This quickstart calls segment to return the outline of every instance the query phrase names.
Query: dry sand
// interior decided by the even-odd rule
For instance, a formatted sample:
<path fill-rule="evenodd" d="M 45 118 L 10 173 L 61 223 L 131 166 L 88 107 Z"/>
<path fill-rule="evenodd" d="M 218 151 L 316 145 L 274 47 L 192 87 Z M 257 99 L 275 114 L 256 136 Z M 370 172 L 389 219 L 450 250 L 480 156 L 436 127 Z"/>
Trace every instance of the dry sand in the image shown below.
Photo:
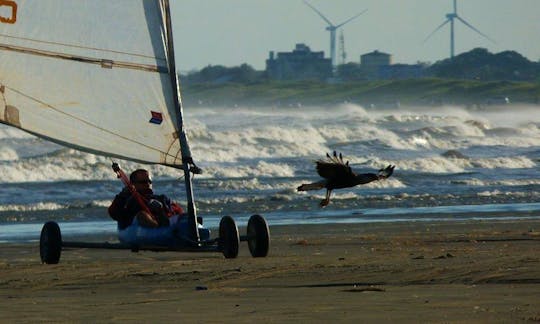
<path fill-rule="evenodd" d="M 0 245 L 0 322 L 148 322 L 217 323 L 230 322 L 241 323 L 384 322 L 483 323 L 540 322 L 540 221 L 488 222 L 471 221 L 459 223 L 404 223 L 292 226 L 271 227 L 272 243 L 270 254 L 267 258 L 251 258 L 246 244 L 242 243 L 239 257 L 230 261 L 215 253 L 140 252 L 88 249 L 64 250 L 59 265 L 41 265 L 37 245 Z"/>

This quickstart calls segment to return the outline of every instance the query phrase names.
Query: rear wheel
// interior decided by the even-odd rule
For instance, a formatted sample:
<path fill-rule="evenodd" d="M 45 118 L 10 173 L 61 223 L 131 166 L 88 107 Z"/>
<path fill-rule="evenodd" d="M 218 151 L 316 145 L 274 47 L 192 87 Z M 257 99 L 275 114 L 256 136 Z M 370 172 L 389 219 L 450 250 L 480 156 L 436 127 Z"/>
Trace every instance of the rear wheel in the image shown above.
<path fill-rule="evenodd" d="M 225 258 L 235 258 L 238 256 L 239 248 L 239 244 L 240 240 L 237 226 L 234 220 L 231 216 L 223 216 L 220 222 L 219 229 L 219 246 Z"/>
<path fill-rule="evenodd" d="M 46 223 L 45 223 L 42 229 L 40 239 L 40 255 L 42 263 L 51 264 L 57 264 L 60 258 L 62 246 L 62 241 L 60 228 L 56 222 L 51 221 Z"/>
<path fill-rule="evenodd" d="M 248 245 L 250 252 L 253 257 L 266 257 L 268 253 L 269 249 L 270 241 L 270 235 L 268 225 L 266 221 L 262 216 L 258 215 L 254 215 L 249 218 L 247 229 L 247 237 Z"/>

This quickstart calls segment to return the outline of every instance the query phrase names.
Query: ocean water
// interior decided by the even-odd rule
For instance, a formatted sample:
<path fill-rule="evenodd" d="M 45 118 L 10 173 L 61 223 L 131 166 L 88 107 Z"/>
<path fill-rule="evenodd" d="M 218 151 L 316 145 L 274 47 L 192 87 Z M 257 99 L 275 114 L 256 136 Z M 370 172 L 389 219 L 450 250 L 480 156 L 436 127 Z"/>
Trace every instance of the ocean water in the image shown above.
<path fill-rule="evenodd" d="M 247 107 L 221 108 L 185 108 L 186 125 L 194 159 L 205 172 L 194 178 L 196 207 L 208 227 L 215 228 L 223 215 L 232 215 L 241 227 L 251 214 L 263 214 L 271 225 L 350 222 L 423 221 L 436 219 L 446 221 L 540 218 L 540 109 L 536 106 L 520 106 L 492 107 L 482 110 L 470 110 L 460 107 L 403 107 L 395 109 L 366 109 L 360 106 L 343 104 L 330 107 L 259 108 Z M 65 148 L 4 125 L 0 125 L 0 242 L 31 241 L 38 239 L 42 224 L 49 220 L 58 221 L 65 236 L 78 236 L 96 232 L 114 235 L 116 223 L 107 217 L 106 207 L 122 186 L 111 169 L 111 159 Z M 389 164 L 396 165 L 394 175 L 386 180 L 352 188 L 334 191 L 330 205 L 322 210 L 318 204 L 325 194 L 324 190 L 298 193 L 295 188 L 303 183 L 319 180 L 313 162 L 332 150 L 340 151 L 356 172 L 374 172 Z M 167 194 L 184 205 L 185 199 L 182 173 L 175 169 L 147 165 L 154 177 L 154 191 Z M 141 166 L 133 162 L 116 160 L 127 173 Z"/>

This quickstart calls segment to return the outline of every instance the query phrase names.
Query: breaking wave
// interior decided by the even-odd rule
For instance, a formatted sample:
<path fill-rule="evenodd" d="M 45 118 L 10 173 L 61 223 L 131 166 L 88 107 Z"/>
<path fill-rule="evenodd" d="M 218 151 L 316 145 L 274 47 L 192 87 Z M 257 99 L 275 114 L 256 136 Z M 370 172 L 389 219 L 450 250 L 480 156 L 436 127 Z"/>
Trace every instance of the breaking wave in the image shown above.
<path fill-rule="evenodd" d="M 249 108 L 219 109 L 199 108 L 188 113 L 186 119 L 190 121 L 187 129 L 195 159 L 206 171 L 202 178 L 257 177 L 293 177 L 313 168 L 312 161 L 335 149 L 342 151 L 353 164 L 365 168 L 379 168 L 387 164 L 395 164 L 402 170 L 442 173 L 458 173 L 477 168 L 504 169 L 534 168 L 537 164 L 534 158 L 524 155 L 483 156 L 483 148 L 489 151 L 490 147 L 523 148 L 540 147 L 540 131 L 538 125 L 525 118 L 515 121 L 515 112 L 472 112 L 456 107 L 446 107 L 433 109 L 369 110 L 353 105 L 344 105 L 331 108 L 303 107 L 295 109 Z M 35 140 L 34 136 L 0 124 L 0 139 L 3 143 L 0 153 L 0 177 L 7 183 L 28 182 L 104 180 L 114 178 L 110 168 L 111 159 L 53 146 L 49 152 L 25 152 L 38 145 L 26 143 Z M 155 177 L 178 178 L 182 176 L 180 171 L 158 166 L 149 166 Z M 475 149 L 470 159 L 457 159 L 441 157 L 442 151 L 451 150 L 469 151 Z M 138 167 L 136 163 L 121 161 L 123 169 L 129 170 Z"/>

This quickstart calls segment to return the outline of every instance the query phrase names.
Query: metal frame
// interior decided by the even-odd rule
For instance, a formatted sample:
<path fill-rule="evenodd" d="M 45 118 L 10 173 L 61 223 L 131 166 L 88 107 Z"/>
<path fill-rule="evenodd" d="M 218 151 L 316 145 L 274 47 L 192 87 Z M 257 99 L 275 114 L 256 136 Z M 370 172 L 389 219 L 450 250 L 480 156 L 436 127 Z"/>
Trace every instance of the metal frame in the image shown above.
<path fill-rule="evenodd" d="M 200 241 L 200 246 L 171 246 L 149 245 L 134 245 L 123 243 L 97 242 L 67 241 L 62 241 L 62 249 L 77 248 L 105 249 L 128 250 L 135 252 L 141 251 L 168 252 L 223 252 L 219 244 L 219 238 L 206 241 Z M 246 242 L 251 238 L 247 235 L 239 235 L 240 242 Z"/>
<path fill-rule="evenodd" d="M 183 247 L 177 246 L 172 246 L 134 245 L 120 243 L 98 242 L 82 242 L 70 241 L 62 242 L 62 249 L 67 248 L 82 248 L 105 249 L 130 250 L 133 252 L 143 251 L 144 250 L 158 252 L 176 251 L 177 252 L 221 252 L 220 246 L 216 244 L 217 239 L 210 245 L 203 244 L 199 246 L 187 246 Z M 212 243 L 210 241 L 206 243 Z"/>
<path fill-rule="evenodd" d="M 173 92 L 174 102 L 177 114 L 177 126 L 179 130 L 179 137 L 181 149 L 182 165 L 183 167 L 187 198 L 188 222 L 191 229 L 190 235 L 195 244 L 201 246 L 200 238 L 197 227 L 197 217 L 196 208 L 194 202 L 194 197 L 192 181 L 190 171 L 190 163 L 192 163 L 192 159 L 186 134 L 184 129 L 182 103 L 181 101 L 180 86 L 178 76 L 176 72 L 172 27 L 170 11 L 170 5 L 169 0 L 160 0 L 164 14 L 164 27 L 166 32 L 167 50 L 167 60 L 169 68 L 169 73 L 173 87 L 172 92 Z"/>

